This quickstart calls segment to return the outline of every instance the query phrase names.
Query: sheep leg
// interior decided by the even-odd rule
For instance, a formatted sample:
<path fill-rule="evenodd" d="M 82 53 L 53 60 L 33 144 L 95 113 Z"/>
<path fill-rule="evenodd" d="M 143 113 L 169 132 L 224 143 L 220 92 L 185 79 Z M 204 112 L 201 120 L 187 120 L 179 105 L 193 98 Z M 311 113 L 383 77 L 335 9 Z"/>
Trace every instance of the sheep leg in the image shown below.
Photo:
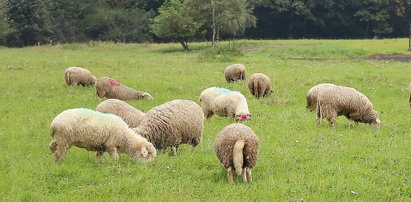
<path fill-rule="evenodd" d="M 55 152 L 57 148 L 57 141 L 56 140 L 52 141 L 49 145 L 49 147 L 52 153 L 56 153 Z"/>
<path fill-rule="evenodd" d="M 318 104 L 317 105 L 317 116 L 316 120 L 318 127 L 321 123 L 323 118 L 321 111 L 321 110 Z"/>
<path fill-rule="evenodd" d="M 70 147 L 68 143 L 64 142 L 59 142 L 61 143 L 56 143 L 56 146 L 54 154 L 55 160 L 57 162 L 63 160 L 65 156 L 67 153 L 68 149 L 70 149 Z"/>
<path fill-rule="evenodd" d="M 208 120 L 212 119 L 210 118 L 215 114 L 213 112 L 209 112 L 205 114 L 206 119 Z"/>
<path fill-rule="evenodd" d="M 172 146 L 172 154 L 175 156 L 177 156 L 177 150 L 178 146 Z"/>
<path fill-rule="evenodd" d="M 100 163 L 104 162 L 104 158 L 103 157 L 104 151 L 98 151 L 96 154 L 96 159 L 98 163 Z"/>
<path fill-rule="evenodd" d="M 227 170 L 227 176 L 229 183 L 233 183 L 233 173 L 231 165 Z"/>
<path fill-rule="evenodd" d="M 117 148 L 115 147 L 111 147 L 113 148 L 110 148 L 107 150 L 110 155 L 113 159 L 117 161 L 119 157 L 117 150 Z"/>
<path fill-rule="evenodd" d="M 247 177 L 247 181 L 249 182 L 253 181 L 252 180 L 251 168 L 246 167 L 247 172 L 246 173 Z"/>
<path fill-rule="evenodd" d="M 247 167 L 246 167 L 244 168 L 243 169 L 242 173 L 243 177 L 243 181 L 246 182 L 248 181 L 247 176 L 246 172 L 247 174 Z"/>
<path fill-rule="evenodd" d="M 351 128 L 352 124 L 352 120 L 350 118 L 348 121 L 348 127 Z"/>

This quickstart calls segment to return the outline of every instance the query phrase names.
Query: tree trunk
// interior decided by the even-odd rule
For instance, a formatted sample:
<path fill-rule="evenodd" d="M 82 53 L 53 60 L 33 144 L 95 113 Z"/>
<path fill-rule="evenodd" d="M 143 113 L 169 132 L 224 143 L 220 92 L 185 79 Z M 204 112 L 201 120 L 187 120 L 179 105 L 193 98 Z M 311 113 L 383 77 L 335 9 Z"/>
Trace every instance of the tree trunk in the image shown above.
<path fill-rule="evenodd" d="M 216 36 L 216 32 L 215 17 L 215 4 L 214 0 L 211 0 L 212 10 L 212 28 L 213 32 L 212 37 L 212 47 L 214 48 L 216 45 L 215 40 Z"/>
<path fill-rule="evenodd" d="M 188 51 L 189 49 L 188 42 L 187 41 L 181 40 L 180 43 L 183 47 L 185 51 Z"/>

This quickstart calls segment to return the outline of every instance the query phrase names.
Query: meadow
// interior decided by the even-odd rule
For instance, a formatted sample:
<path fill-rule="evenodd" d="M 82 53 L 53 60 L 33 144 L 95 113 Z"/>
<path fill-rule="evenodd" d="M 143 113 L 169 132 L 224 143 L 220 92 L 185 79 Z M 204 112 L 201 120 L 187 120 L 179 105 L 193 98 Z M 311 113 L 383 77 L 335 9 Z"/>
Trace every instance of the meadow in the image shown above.
<path fill-rule="evenodd" d="M 210 201 L 260 201 L 264 200 L 311 201 L 382 201 L 411 200 L 411 109 L 408 102 L 411 62 L 365 60 L 364 57 L 376 54 L 411 54 L 407 49 L 408 39 L 387 39 L 383 40 L 304 40 L 238 41 L 221 43 L 219 49 L 211 49 L 209 43 L 190 43 L 191 51 L 183 52 L 179 44 L 120 44 L 93 42 L 82 44 L 69 44 L 20 48 L 0 48 L 0 201 L 81 201 L 85 200 L 122 201 L 130 200 L 159 201 L 205 200 Z M 72 147 L 63 162 L 55 163 L 47 144 L 52 140 L 48 130 L 51 120 L 65 109 L 82 107 L 94 109 L 100 101 L 95 99 L 95 88 L 67 86 L 63 78 L 64 69 L 71 66 L 80 66 L 89 69 L 96 77 L 109 76 L 127 86 L 150 93 L 155 100 L 128 101 L 128 103 L 145 112 L 153 107 L 174 99 L 188 99 L 199 103 L 200 92 L 212 85 L 242 92 L 247 98 L 252 120 L 244 123 L 252 128 L 260 139 L 259 160 L 253 170 L 253 183 L 243 183 L 238 175 L 232 185 L 227 182 L 225 169 L 214 154 L 214 140 L 221 129 L 234 122 L 227 118 L 215 116 L 209 121 L 205 121 L 202 141 L 194 153 L 188 145 L 179 146 L 178 156 L 169 156 L 170 149 L 161 150 L 153 162 L 142 164 L 133 161 L 131 157 L 122 154 L 116 163 L 105 153 L 106 162 L 98 164 L 95 160 L 95 153 Z M 334 129 L 325 121 L 318 127 L 315 121 L 315 114 L 306 109 L 306 93 L 312 86 L 324 82 L 353 87 L 368 96 L 379 114 L 381 126 L 376 130 L 365 124 L 359 124 L 349 129 L 346 117 L 338 117 Z M 224 68 L 233 63 L 242 63 L 246 65 L 248 78 L 252 73 L 261 72 L 272 78 L 273 94 L 268 97 L 257 99 L 251 96 L 245 82 L 227 83 L 223 75 Z"/>

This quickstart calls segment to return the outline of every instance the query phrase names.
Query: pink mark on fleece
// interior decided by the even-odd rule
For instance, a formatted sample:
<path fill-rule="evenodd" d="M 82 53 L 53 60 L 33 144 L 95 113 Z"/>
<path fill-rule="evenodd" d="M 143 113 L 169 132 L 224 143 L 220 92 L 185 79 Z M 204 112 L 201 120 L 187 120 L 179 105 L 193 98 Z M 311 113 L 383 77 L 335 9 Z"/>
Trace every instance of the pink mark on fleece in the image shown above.
<path fill-rule="evenodd" d="M 112 79 L 109 79 L 109 83 L 113 86 L 120 86 L 120 83 Z"/>
<path fill-rule="evenodd" d="M 241 119 L 243 120 L 247 119 L 247 115 L 241 115 Z"/>

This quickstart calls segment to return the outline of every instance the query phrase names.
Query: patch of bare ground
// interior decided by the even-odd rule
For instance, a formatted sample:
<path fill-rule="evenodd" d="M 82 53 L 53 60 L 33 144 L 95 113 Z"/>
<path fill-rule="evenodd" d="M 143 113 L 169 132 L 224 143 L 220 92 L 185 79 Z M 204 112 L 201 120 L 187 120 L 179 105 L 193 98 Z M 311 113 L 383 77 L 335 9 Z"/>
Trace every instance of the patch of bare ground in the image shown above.
<path fill-rule="evenodd" d="M 389 60 L 403 62 L 411 62 L 411 55 L 405 54 L 375 54 L 377 55 L 373 55 L 364 57 L 365 59 L 370 60 Z"/>

